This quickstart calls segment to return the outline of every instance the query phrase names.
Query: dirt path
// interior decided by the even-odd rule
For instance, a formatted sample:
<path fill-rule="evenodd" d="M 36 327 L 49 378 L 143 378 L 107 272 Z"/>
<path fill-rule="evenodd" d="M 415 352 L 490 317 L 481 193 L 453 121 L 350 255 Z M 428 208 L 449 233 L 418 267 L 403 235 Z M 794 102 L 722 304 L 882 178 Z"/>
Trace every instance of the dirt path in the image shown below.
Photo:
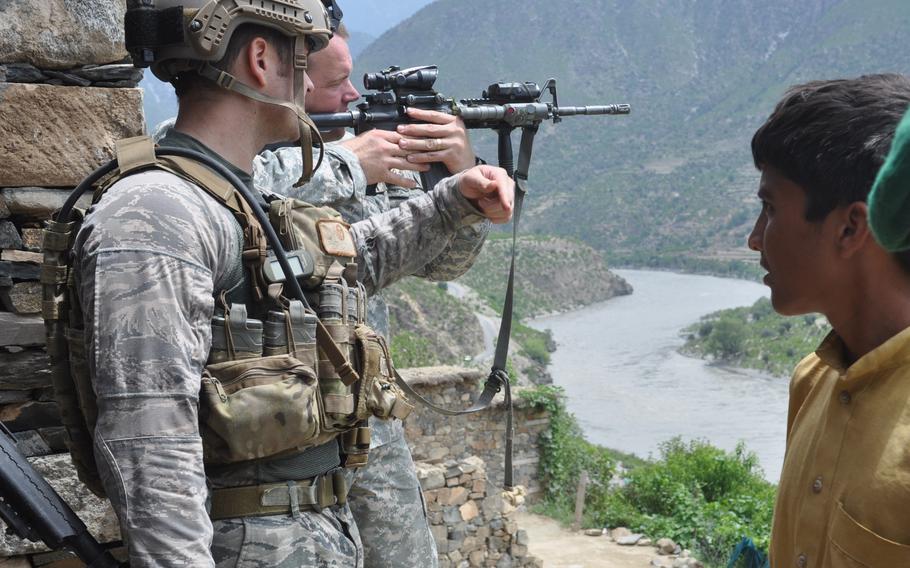
<path fill-rule="evenodd" d="M 657 556 L 653 547 L 622 546 L 615 544 L 608 536 L 592 537 L 565 529 L 557 522 L 549 518 L 529 513 L 518 513 L 517 519 L 519 527 L 527 531 L 529 538 L 529 552 L 544 561 L 545 568 L 649 568 L 651 560 Z"/>

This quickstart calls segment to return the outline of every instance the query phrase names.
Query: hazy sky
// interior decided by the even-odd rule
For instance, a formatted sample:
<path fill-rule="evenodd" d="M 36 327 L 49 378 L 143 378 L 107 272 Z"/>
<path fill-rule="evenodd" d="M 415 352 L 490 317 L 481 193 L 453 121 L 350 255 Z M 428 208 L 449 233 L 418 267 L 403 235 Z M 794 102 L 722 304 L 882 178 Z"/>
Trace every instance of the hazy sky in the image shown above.
<path fill-rule="evenodd" d="M 377 37 L 396 24 L 410 16 L 425 5 L 429 4 L 434 0 L 338 0 L 343 11 L 346 24 L 352 31 L 361 31 Z"/>

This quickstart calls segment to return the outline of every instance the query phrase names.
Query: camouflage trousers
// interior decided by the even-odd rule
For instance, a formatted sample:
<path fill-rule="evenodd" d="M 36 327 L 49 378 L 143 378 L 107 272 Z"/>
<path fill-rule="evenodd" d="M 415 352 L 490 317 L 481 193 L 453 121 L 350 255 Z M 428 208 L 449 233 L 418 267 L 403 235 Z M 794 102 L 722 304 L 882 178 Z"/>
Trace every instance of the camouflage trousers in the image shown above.
<path fill-rule="evenodd" d="M 365 568 L 434 568 L 438 566 L 437 549 L 429 527 L 424 500 L 412 457 L 404 437 L 403 427 L 400 421 L 387 421 L 371 420 L 374 444 L 370 451 L 368 465 L 350 474 L 348 500 L 363 542 Z"/>
<path fill-rule="evenodd" d="M 325 509 L 321 512 L 302 511 L 299 516 L 280 515 L 219 520 L 213 522 L 214 528 L 212 552 L 217 568 L 363 568 L 363 551 L 358 531 L 348 506 Z"/>

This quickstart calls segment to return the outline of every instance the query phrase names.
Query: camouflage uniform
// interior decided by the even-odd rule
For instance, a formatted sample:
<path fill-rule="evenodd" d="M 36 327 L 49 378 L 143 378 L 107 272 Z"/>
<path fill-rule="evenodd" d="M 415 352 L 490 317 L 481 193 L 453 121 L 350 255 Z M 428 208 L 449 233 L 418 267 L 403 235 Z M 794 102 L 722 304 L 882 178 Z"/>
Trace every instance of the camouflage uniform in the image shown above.
<path fill-rule="evenodd" d="M 426 517 L 426 511 L 412 458 L 400 422 L 372 420 L 373 435 L 368 466 L 354 472 L 348 500 L 363 539 L 366 568 L 402 567 L 427 568 L 438 566 L 437 551 Z M 341 212 L 347 222 L 353 223 L 390 210 L 424 194 L 424 190 L 379 184 L 375 195 L 368 195 L 365 176 L 355 155 L 340 144 L 334 143 L 326 146 L 325 163 L 315 172 L 313 180 L 301 188 L 293 188 L 302 168 L 299 154 L 293 147 L 263 152 L 254 161 L 254 183 L 260 191 L 295 197 L 311 203 L 330 206 Z M 452 280 L 465 273 L 472 265 L 482 246 L 491 224 L 485 221 L 446 231 L 446 235 L 436 235 L 449 241 L 444 251 L 434 256 L 428 255 L 419 243 L 412 253 L 427 260 L 410 274 L 436 281 Z M 385 300 L 380 293 L 373 292 L 368 303 L 368 322 L 376 330 L 389 338 L 389 313 Z M 377 270 L 376 264 L 364 266 L 367 271 Z M 368 274 L 369 279 L 376 281 L 376 274 Z M 408 172 L 414 178 L 420 180 L 418 175 Z"/>
<path fill-rule="evenodd" d="M 289 515 L 210 521 L 206 510 L 209 488 L 300 479 L 305 463 L 294 456 L 217 473 L 204 470 L 197 408 L 201 375 L 210 349 L 214 291 L 231 289 L 241 282 L 241 230 L 228 210 L 197 187 L 167 172 L 153 171 L 132 175 L 116 183 L 90 211 L 77 237 L 75 262 L 76 284 L 85 316 L 87 356 L 99 412 L 95 436 L 95 453 L 103 483 L 118 516 L 133 568 L 148 566 L 362 567 L 363 563 L 359 534 L 347 505 Z M 354 225 L 351 230 L 365 271 L 367 289 L 376 289 L 418 269 L 450 244 L 445 235 L 479 219 L 473 207 L 460 195 L 454 179 L 400 208 Z M 183 135 L 177 145 L 205 149 L 202 145 Z M 414 255 L 415 242 L 425 254 Z"/>

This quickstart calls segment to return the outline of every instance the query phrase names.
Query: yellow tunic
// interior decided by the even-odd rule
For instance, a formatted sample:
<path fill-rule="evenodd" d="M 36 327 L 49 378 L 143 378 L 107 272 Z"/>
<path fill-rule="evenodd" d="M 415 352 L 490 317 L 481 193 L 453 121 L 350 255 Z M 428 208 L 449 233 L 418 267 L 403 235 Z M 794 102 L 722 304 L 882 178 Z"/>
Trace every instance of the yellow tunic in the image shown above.
<path fill-rule="evenodd" d="M 775 510 L 770 549 L 771 568 L 854 568 L 859 567 L 910 568 L 910 327 L 846 368 L 842 341 L 833 332 L 814 354 L 807 356 L 797 367 L 791 380 L 786 452 Z"/>

